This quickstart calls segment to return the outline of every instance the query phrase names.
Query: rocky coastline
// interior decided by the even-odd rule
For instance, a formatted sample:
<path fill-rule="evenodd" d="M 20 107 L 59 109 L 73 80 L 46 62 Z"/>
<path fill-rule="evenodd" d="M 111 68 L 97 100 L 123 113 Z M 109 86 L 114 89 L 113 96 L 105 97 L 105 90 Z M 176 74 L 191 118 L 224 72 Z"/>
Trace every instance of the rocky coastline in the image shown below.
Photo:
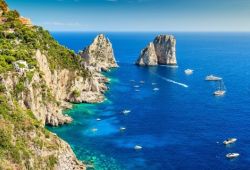
<path fill-rule="evenodd" d="M 4 153 L 4 157 L 0 159 L 0 169 L 43 169 L 74 170 L 86 169 L 86 165 L 77 159 L 70 146 L 56 135 L 49 132 L 45 129 L 45 125 L 52 126 L 59 126 L 73 122 L 70 116 L 63 114 L 63 110 L 72 108 L 72 103 L 99 103 L 105 100 L 104 92 L 108 90 L 107 84 L 109 79 L 102 75 L 102 71 L 107 71 L 118 66 L 115 60 L 111 42 L 102 34 L 97 36 L 91 45 L 84 50 L 81 56 L 62 46 L 55 41 L 48 32 L 39 27 L 32 25 L 31 21 L 19 15 L 18 11 L 13 11 L 9 9 L 7 4 L 4 0 L 0 0 L 0 39 L 2 43 L 0 46 L 0 55 L 1 59 L 0 68 L 0 123 L 3 128 L 0 129 L 0 134 L 3 138 L 1 141 L 1 153 Z M 31 37 L 25 40 L 23 35 Z"/>

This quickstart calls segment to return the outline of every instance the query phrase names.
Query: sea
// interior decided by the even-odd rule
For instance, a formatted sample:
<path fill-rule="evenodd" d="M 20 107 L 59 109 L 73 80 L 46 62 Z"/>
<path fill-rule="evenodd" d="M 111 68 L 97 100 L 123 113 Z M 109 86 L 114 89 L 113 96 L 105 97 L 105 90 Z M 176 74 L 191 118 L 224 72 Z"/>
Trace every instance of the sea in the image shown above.
<path fill-rule="evenodd" d="M 203 170 L 245 170 L 250 169 L 250 33 L 203 33 L 199 32 L 185 33 L 179 32 L 159 33 L 155 32 L 143 33 L 136 32 L 122 33 L 105 32 L 105 34 L 112 42 L 116 59 L 120 67 L 103 74 L 112 80 L 108 85 L 109 89 L 105 94 L 106 100 L 99 104 L 75 104 L 73 109 L 64 111 L 74 119 L 72 124 L 54 128 L 47 128 L 69 143 L 78 158 L 91 166 L 87 169 L 106 170 Z M 177 54 L 178 67 L 159 66 L 151 67 L 139 67 L 134 64 L 143 48 L 159 34 L 173 34 L 177 42 L 176 50 Z M 83 49 L 93 41 L 99 32 L 51 32 L 55 39 L 65 46 L 77 52 Z M 218 83 L 205 81 L 205 77 L 212 74 L 223 78 L 226 91 L 224 96 L 213 96 L 218 87 Z M 236 143 L 226 146 L 222 142 L 231 137 L 238 139 Z M 240 153 L 239 158 L 229 159 L 224 156 L 229 153 Z M 187 69 L 195 70 L 192 75 L 187 75 L 183 72 Z M 139 150 L 134 149 L 137 145 L 143 148 Z"/>

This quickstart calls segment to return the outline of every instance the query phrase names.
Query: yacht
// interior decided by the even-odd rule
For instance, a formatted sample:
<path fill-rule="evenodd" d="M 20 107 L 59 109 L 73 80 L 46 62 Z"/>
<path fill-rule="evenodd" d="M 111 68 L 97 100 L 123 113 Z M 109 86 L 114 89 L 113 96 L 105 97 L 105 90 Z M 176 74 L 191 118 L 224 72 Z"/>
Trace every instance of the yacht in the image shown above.
<path fill-rule="evenodd" d="M 226 93 L 224 84 L 222 80 L 220 80 L 219 83 L 218 88 L 214 93 L 215 96 L 222 96 Z"/>
<path fill-rule="evenodd" d="M 186 75 L 190 75 L 194 73 L 192 72 L 195 70 L 187 69 L 184 71 Z"/>
<path fill-rule="evenodd" d="M 136 150 L 141 150 L 142 148 L 142 146 L 137 145 L 133 148 Z"/>
<path fill-rule="evenodd" d="M 236 138 L 229 138 L 222 143 L 226 145 L 235 143 L 237 140 Z"/>
<path fill-rule="evenodd" d="M 236 158 L 241 155 L 238 153 L 229 153 L 225 156 L 230 159 L 235 158 Z"/>
<path fill-rule="evenodd" d="M 221 79 L 223 78 L 212 75 L 208 75 L 210 76 L 206 76 L 205 80 L 208 81 L 218 81 L 223 80 Z"/>

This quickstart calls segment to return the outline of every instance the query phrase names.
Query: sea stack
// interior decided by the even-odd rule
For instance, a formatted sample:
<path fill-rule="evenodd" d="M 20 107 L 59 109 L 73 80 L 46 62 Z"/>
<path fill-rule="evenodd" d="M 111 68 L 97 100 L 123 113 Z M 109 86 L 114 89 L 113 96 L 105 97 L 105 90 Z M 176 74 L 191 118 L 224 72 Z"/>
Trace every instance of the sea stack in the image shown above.
<path fill-rule="evenodd" d="M 102 34 L 101 34 L 96 37 L 91 45 L 87 47 L 81 52 L 80 53 L 81 56 L 85 61 L 86 66 L 91 66 L 95 68 L 100 71 L 108 71 L 112 68 L 114 68 L 118 67 L 117 63 L 115 59 L 113 50 L 112 45 L 108 38 L 107 38 Z"/>
<path fill-rule="evenodd" d="M 166 65 L 177 65 L 176 54 L 176 40 L 173 35 L 160 35 L 156 37 L 153 42 L 150 42 L 148 46 L 142 50 L 140 55 L 137 61 L 136 62 L 137 65 L 142 66 L 147 66 Z"/>

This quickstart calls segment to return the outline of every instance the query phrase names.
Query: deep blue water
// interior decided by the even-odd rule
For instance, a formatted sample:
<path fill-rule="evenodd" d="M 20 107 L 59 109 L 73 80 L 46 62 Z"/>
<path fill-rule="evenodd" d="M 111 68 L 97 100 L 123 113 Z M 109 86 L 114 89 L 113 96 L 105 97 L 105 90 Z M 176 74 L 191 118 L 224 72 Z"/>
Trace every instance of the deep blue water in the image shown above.
<path fill-rule="evenodd" d="M 246 33 L 173 33 L 177 40 L 177 46 L 178 68 L 171 68 L 162 66 L 147 68 L 138 67 L 133 64 L 140 52 L 149 42 L 153 40 L 157 33 L 107 33 L 108 38 L 112 41 L 116 57 L 119 62 L 120 67 L 105 75 L 112 79 L 110 89 L 106 94 L 107 100 L 101 104 L 87 104 L 75 105 L 73 110 L 65 111 L 75 119 L 71 125 L 50 129 L 69 143 L 79 158 L 94 163 L 96 169 L 158 170 L 187 169 L 193 170 L 200 169 L 204 170 L 213 169 L 227 170 L 232 169 L 250 169 L 250 70 L 250 34 Z M 76 51 L 81 50 L 93 40 L 97 33 L 53 33 L 54 37 L 62 44 Z M 223 77 L 227 92 L 224 97 L 216 97 L 212 94 L 217 87 L 214 83 L 203 81 L 206 75 L 215 74 Z M 225 147 L 222 143 L 227 137 L 235 137 L 239 140 L 231 147 Z M 233 160 L 226 159 L 224 155 L 230 152 L 239 152 L 241 156 Z M 188 88 L 166 81 L 167 78 L 188 85 Z M 188 68 L 194 69 L 194 74 L 189 76 L 184 74 L 184 70 Z M 140 145 L 144 148 L 140 152 L 133 149 L 135 145 Z M 125 108 L 132 111 L 126 116 L 121 113 Z M 126 132 L 120 132 L 119 127 L 127 127 Z M 140 91 L 136 91 L 134 85 L 139 85 Z M 91 132 L 92 128 L 98 128 L 97 132 Z M 159 88 L 159 91 L 153 91 L 153 88 Z M 145 85 L 139 82 L 145 80 Z M 96 121 L 99 117 L 102 121 Z"/>

